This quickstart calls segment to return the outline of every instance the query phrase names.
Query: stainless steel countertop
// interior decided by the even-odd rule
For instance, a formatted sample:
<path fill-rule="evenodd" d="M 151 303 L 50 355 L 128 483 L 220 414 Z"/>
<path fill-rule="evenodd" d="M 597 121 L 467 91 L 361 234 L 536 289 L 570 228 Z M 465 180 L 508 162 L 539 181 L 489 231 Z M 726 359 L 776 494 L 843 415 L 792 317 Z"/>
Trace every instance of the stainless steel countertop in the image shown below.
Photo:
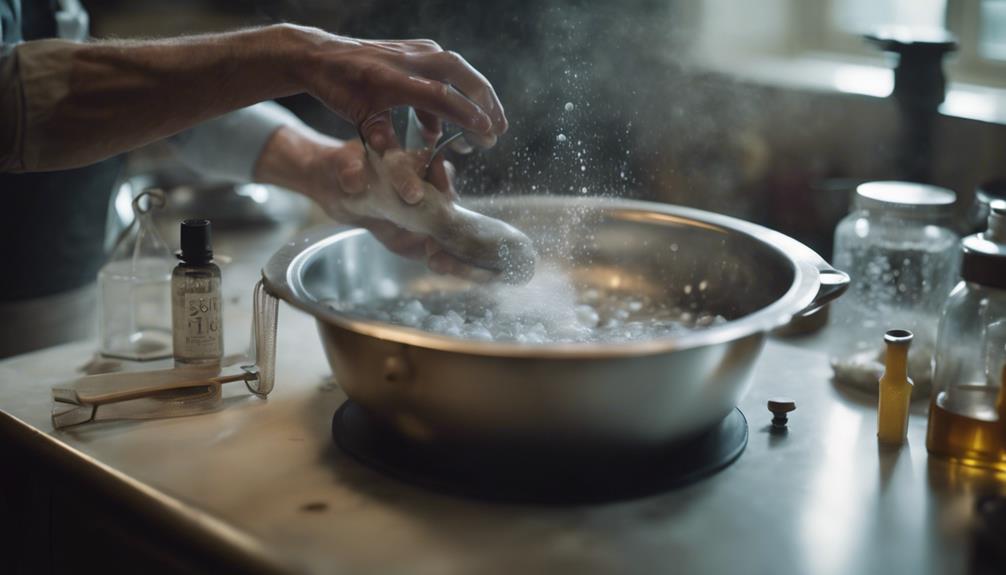
<path fill-rule="evenodd" d="M 128 504 L 152 510 L 168 529 L 189 529 L 237 559 L 279 571 L 319 573 L 643 573 L 666 572 L 809 574 L 886 573 L 958 573 L 966 571 L 974 493 L 997 489 L 990 474 L 953 466 L 927 456 L 925 404 L 915 405 L 907 446 L 898 451 L 877 449 L 874 406 L 870 398 L 833 387 L 826 355 L 810 348 L 827 344 L 827 333 L 798 345 L 770 340 L 758 365 L 752 388 L 740 406 L 750 422 L 750 443 L 738 461 L 713 477 L 675 491 L 626 502 L 568 507 L 496 504 L 451 497 L 407 485 L 362 466 L 336 448 L 330 436 L 331 415 L 346 397 L 331 379 L 311 318 L 284 305 L 281 309 L 276 389 L 267 402 L 251 397 L 238 385 L 225 387 L 225 409 L 212 414 L 144 422 L 106 422 L 58 432 L 51 429 L 49 387 L 91 359 L 97 342 L 80 342 L 0 362 L 0 429 L 39 453 L 66 464 L 67 472 L 106 482 Z M 245 345 L 257 259 L 224 268 L 227 346 L 231 353 Z M 798 402 L 786 436 L 768 434 L 768 397 L 789 395 Z"/>

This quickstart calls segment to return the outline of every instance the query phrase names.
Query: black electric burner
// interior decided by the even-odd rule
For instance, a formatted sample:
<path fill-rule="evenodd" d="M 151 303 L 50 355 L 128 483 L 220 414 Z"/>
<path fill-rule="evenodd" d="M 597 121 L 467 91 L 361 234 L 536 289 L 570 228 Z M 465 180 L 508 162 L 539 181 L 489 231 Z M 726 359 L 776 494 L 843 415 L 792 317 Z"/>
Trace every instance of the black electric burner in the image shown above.
<path fill-rule="evenodd" d="M 335 441 L 345 451 L 364 464 L 407 482 L 450 494 L 508 502 L 567 504 L 621 500 L 658 493 L 694 482 L 721 470 L 736 460 L 746 447 L 748 436 L 747 420 L 739 409 L 735 409 L 715 427 L 688 442 L 644 454 L 629 453 L 624 450 L 612 452 L 589 451 L 581 454 L 536 452 L 526 449 L 477 448 L 418 443 L 405 437 L 352 401 L 346 401 L 334 414 L 332 430 Z"/>

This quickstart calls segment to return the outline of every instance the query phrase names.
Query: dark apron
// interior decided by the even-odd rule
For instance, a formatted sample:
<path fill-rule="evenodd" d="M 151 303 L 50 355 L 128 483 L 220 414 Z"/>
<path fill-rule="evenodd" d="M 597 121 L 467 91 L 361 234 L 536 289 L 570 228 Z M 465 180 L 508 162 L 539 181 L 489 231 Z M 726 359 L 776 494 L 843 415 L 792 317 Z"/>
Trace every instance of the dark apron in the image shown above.
<path fill-rule="evenodd" d="M 123 162 L 117 157 L 83 168 L 61 171 L 20 174 L 0 174 L 0 194 L 4 202 L 0 214 L 0 226 L 6 247 L 6 272 L 0 282 L 0 302 L 40 297 L 78 288 L 95 281 L 96 275 L 104 260 L 104 240 L 108 207 L 112 190 Z M 27 0 L 19 7 L 20 0 L 0 0 L 0 7 L 7 17 L 4 22 L 4 43 L 54 37 L 56 33 L 55 0 Z"/>
<path fill-rule="evenodd" d="M 93 284 L 105 258 L 104 245 L 109 200 L 122 164 L 121 156 L 82 168 L 61 171 L 20 174 L 0 173 L 0 228 L 5 248 L 5 270 L 0 281 L 0 304 L 8 309 L 16 302 L 28 304 L 45 296 L 68 293 Z M 55 0 L 0 0 L 0 16 L 3 20 L 4 43 L 56 37 L 55 13 L 57 6 Z M 0 356 L 24 350 L 3 349 L 0 345 Z M 78 329 L 76 334 L 64 334 L 70 338 L 80 334 Z M 5 325 L 5 330 L 17 329 Z"/>

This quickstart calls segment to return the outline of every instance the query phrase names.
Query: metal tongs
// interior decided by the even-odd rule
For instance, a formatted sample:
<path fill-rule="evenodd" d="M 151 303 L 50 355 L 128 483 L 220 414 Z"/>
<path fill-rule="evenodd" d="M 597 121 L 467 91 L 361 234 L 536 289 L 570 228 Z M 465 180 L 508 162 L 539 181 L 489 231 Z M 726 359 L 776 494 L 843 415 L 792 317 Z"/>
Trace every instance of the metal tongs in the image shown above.
<path fill-rule="evenodd" d="M 278 316 L 278 299 L 268 293 L 260 280 L 254 291 L 252 342 L 249 353 L 232 358 L 222 366 L 204 367 L 188 367 L 142 371 L 129 371 L 86 376 L 52 388 L 53 406 L 51 418 L 53 426 L 58 429 L 103 419 L 140 419 L 181 416 L 212 411 L 220 406 L 222 384 L 243 381 L 252 394 L 264 398 L 273 390 L 275 371 L 275 347 Z"/>
<path fill-rule="evenodd" d="M 437 193 L 425 194 L 421 200 L 413 204 L 407 204 L 395 193 L 392 174 L 395 164 L 412 169 L 414 160 L 401 150 L 389 151 L 379 155 L 364 142 L 368 157 L 378 182 L 373 193 L 347 198 L 342 205 L 346 211 L 358 218 L 387 220 L 404 230 L 430 238 L 445 252 L 465 265 L 465 277 L 482 281 L 500 281 L 513 284 L 525 284 L 533 277 L 538 255 L 532 241 L 526 234 L 502 220 L 467 209 L 447 195 Z M 423 137 L 423 128 L 415 111 L 410 109 L 404 141 L 405 151 L 430 150 L 424 159 L 426 169 L 448 145 L 457 149 L 464 131 L 448 136 L 431 148 L 427 147 Z"/>
<path fill-rule="evenodd" d="M 426 148 L 426 143 L 422 137 L 422 127 L 414 108 L 408 108 L 408 119 L 406 127 L 405 142 L 405 148 L 409 150 L 420 150 Z M 445 150 L 460 138 L 464 136 L 463 130 L 458 132 L 442 137 L 440 141 L 434 145 L 432 149 L 425 165 L 425 169 L 428 170 L 433 161 Z M 471 151 L 471 146 L 466 145 L 462 147 L 466 151 Z"/>
<path fill-rule="evenodd" d="M 452 134 L 444 136 L 432 147 L 423 169 L 428 170 L 433 161 L 449 147 L 460 153 L 467 154 L 475 148 L 464 142 L 455 143 L 465 135 L 463 130 Z M 422 126 L 414 108 L 409 107 L 404 146 L 405 150 L 422 150 L 428 148 L 427 144 L 422 136 Z M 360 126 L 366 125 L 370 120 L 368 119 L 361 123 L 357 130 L 361 142 L 367 145 L 367 140 Z M 372 118 L 384 113 L 382 112 L 371 116 Z"/>

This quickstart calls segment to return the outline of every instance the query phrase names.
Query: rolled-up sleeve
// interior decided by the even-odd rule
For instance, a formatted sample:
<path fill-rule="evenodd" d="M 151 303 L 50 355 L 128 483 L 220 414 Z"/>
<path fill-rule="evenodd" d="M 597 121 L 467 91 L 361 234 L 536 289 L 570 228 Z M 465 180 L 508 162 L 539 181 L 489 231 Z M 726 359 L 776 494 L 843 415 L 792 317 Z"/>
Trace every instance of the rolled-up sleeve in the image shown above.
<path fill-rule="evenodd" d="M 0 172 L 12 171 L 17 169 L 23 165 L 23 136 L 25 119 L 22 87 L 18 71 L 17 53 L 12 46 L 1 46 L 0 51 Z"/>
<path fill-rule="evenodd" d="M 0 172 L 36 170 L 41 165 L 43 156 L 47 152 L 73 159 L 74 155 L 64 142 L 66 127 L 54 125 L 54 109 L 70 92 L 70 69 L 74 51 L 80 49 L 84 44 L 60 40 L 38 40 L 6 47 L 0 65 L 0 114 L 3 120 L 0 126 Z"/>
<path fill-rule="evenodd" d="M 168 141 L 182 160 L 192 168 L 212 178 L 242 183 L 252 181 L 256 163 L 263 149 L 275 130 L 284 125 L 301 125 L 300 120 L 285 108 L 273 102 L 265 102 L 237 110 L 201 124 L 169 138 Z"/>
<path fill-rule="evenodd" d="M 38 169 L 46 152 L 73 159 L 74 152 L 65 136 L 70 127 L 56 124 L 53 110 L 70 92 L 72 54 L 86 44 L 58 40 L 41 40 L 3 47 L 0 53 L 0 172 L 18 172 Z M 237 182 L 251 181 L 257 160 L 270 136 L 282 125 L 301 124 L 297 117 L 281 106 L 272 102 L 265 102 L 231 112 L 168 138 L 183 161 L 207 176 Z"/>

